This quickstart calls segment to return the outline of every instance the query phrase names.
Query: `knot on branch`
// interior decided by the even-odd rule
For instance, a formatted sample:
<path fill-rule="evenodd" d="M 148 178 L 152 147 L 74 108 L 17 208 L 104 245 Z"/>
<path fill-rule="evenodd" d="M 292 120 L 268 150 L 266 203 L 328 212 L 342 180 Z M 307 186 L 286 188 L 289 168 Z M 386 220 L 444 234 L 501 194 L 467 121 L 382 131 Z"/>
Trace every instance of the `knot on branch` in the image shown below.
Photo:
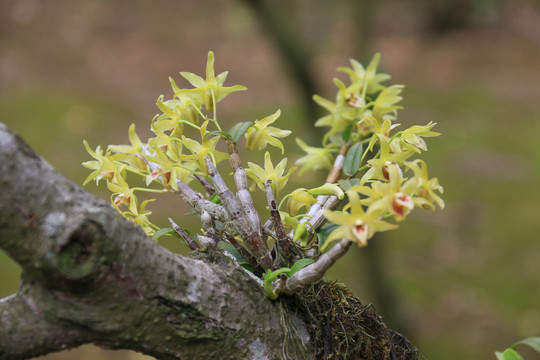
<path fill-rule="evenodd" d="M 77 290 L 92 281 L 99 275 L 100 263 L 100 243 L 105 236 L 105 232 L 102 226 L 94 220 L 90 219 L 77 219 L 74 224 L 66 226 L 64 218 L 61 224 L 57 224 L 65 229 L 58 229 L 53 236 L 53 242 L 47 251 L 45 258 L 45 262 L 40 276 L 54 287 L 64 289 Z"/>
<path fill-rule="evenodd" d="M 60 246 L 58 253 L 58 272 L 63 275 L 67 281 L 77 281 L 88 280 L 94 276 L 98 266 L 97 249 L 96 242 L 103 238 L 104 231 L 100 225 L 92 220 L 85 220 L 70 233 L 65 243 Z"/>

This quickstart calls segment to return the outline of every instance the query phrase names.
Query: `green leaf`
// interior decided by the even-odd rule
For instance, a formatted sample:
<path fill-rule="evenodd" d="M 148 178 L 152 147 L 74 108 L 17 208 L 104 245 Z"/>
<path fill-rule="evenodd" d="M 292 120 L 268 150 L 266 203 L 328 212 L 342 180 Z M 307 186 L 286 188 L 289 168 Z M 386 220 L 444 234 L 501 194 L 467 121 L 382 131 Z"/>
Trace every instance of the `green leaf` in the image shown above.
<path fill-rule="evenodd" d="M 291 276 L 298 271 L 308 265 L 314 262 L 315 261 L 314 259 L 304 258 L 305 259 L 301 259 L 294 263 L 290 270 L 287 274 L 289 277 Z"/>
<path fill-rule="evenodd" d="M 291 269 L 289 268 L 281 268 L 274 271 L 267 270 L 269 271 L 267 273 L 263 273 L 263 277 L 265 280 L 266 281 L 270 282 L 272 281 L 278 276 L 283 273 L 287 273 L 291 271 Z"/>
<path fill-rule="evenodd" d="M 268 270 L 268 272 L 267 273 L 263 273 L 264 283 L 264 291 L 267 297 L 273 300 L 277 299 L 278 298 L 278 294 L 274 292 L 273 288 L 272 287 L 272 282 L 279 274 L 290 272 L 291 269 L 287 268 L 281 268 L 274 271 Z"/>
<path fill-rule="evenodd" d="M 221 201 L 220 201 L 218 193 L 217 192 L 213 194 L 212 194 L 209 199 L 209 201 L 210 201 L 217 204 L 221 204 Z"/>
<path fill-rule="evenodd" d="M 344 180 L 342 179 L 338 181 L 339 186 L 341 187 L 344 192 L 348 191 L 350 188 L 360 183 L 360 179 L 356 178 L 352 178 L 354 179 Z"/>
<path fill-rule="evenodd" d="M 249 263 L 248 262 L 241 254 L 232 244 L 222 241 L 221 240 L 218 244 L 219 247 L 228 252 L 232 255 L 239 264 L 245 263 Z"/>
<path fill-rule="evenodd" d="M 329 140 L 331 144 L 334 144 L 338 146 L 342 146 L 345 142 L 342 137 L 342 134 L 337 133 L 330 136 L 329 135 Z"/>
<path fill-rule="evenodd" d="M 248 263 L 239 263 L 239 265 L 248 271 L 252 273 L 254 273 L 254 271 L 253 266 Z"/>
<path fill-rule="evenodd" d="M 342 138 L 344 141 L 348 141 L 350 139 L 352 130 L 353 128 L 357 123 L 359 119 L 354 119 L 356 120 L 351 121 L 345 128 L 342 133 Z"/>
<path fill-rule="evenodd" d="M 173 228 L 167 227 L 165 228 L 161 228 L 160 230 L 156 231 L 154 235 L 152 236 L 152 240 L 156 240 L 165 235 L 177 235 L 177 234 Z"/>
<path fill-rule="evenodd" d="M 327 223 L 321 227 L 317 234 L 318 238 L 318 241 L 319 249 L 321 249 L 329 235 L 334 229 L 338 227 L 338 225 L 333 223 Z"/>
<path fill-rule="evenodd" d="M 494 352 L 498 360 L 523 360 L 523 358 L 520 354 L 515 351 L 515 348 L 519 345 L 527 345 L 529 346 L 539 353 L 540 353 L 540 337 L 531 337 L 519 341 L 514 344 L 503 352 Z"/>
<path fill-rule="evenodd" d="M 231 137 L 232 136 L 228 133 L 223 131 L 211 131 L 207 133 L 206 136 L 213 135 L 218 135 L 225 139 L 230 139 Z"/>
<path fill-rule="evenodd" d="M 527 338 L 520 341 L 511 346 L 512 349 L 515 349 L 518 345 L 522 344 L 527 345 L 531 347 L 536 351 L 539 353 L 540 353 L 540 337 L 529 337 L 531 338 Z"/>
<path fill-rule="evenodd" d="M 349 149 L 346 155 L 343 166 L 343 171 L 345 175 L 350 176 L 354 176 L 359 169 L 363 151 L 363 147 L 361 143 L 356 143 Z"/>
<path fill-rule="evenodd" d="M 228 132 L 232 141 L 237 142 L 254 123 L 253 121 L 248 121 L 250 122 L 240 122 L 234 125 Z"/>
<path fill-rule="evenodd" d="M 523 360 L 523 357 L 518 353 L 514 350 L 510 348 L 509 348 L 505 350 L 503 354 L 503 359 L 506 360 Z"/>

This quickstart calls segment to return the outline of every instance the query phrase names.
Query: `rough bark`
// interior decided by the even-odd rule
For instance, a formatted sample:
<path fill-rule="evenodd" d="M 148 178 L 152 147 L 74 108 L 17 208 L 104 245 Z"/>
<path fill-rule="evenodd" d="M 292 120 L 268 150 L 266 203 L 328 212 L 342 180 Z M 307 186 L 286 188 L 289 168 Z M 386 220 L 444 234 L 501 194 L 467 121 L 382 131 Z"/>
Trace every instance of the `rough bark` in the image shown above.
<path fill-rule="evenodd" d="M 260 281 L 221 253 L 218 248 L 194 252 L 194 256 L 186 257 L 171 253 L 147 237 L 143 231 L 120 216 L 108 203 L 93 196 L 59 174 L 0 122 L 0 247 L 23 267 L 20 289 L 16 294 L 0 300 L 0 359 L 23 359 L 90 343 L 113 349 L 131 349 L 162 359 L 295 359 L 314 358 L 318 352 L 311 321 L 293 316 L 289 300 L 273 302 L 264 297 Z M 397 336 L 384 327 L 385 340 Z M 369 335 L 366 339 L 375 345 L 377 337 Z"/>
<path fill-rule="evenodd" d="M 107 203 L 89 194 L 59 174 L 47 163 L 36 155 L 23 141 L 0 123 L 0 247 L 24 268 L 19 293 L 0 301 L 0 359 L 22 359 L 89 343 L 115 349 L 133 349 L 162 359 L 253 358 L 272 358 L 281 351 L 286 329 L 282 326 L 283 314 L 279 305 L 264 298 L 261 286 L 242 269 L 224 257 L 214 257 L 214 263 L 173 254 L 150 239 L 139 229 L 124 219 Z M 296 321 L 297 336 L 301 341 L 291 342 L 289 352 L 308 351 L 300 344 L 309 342 L 303 323 Z"/>

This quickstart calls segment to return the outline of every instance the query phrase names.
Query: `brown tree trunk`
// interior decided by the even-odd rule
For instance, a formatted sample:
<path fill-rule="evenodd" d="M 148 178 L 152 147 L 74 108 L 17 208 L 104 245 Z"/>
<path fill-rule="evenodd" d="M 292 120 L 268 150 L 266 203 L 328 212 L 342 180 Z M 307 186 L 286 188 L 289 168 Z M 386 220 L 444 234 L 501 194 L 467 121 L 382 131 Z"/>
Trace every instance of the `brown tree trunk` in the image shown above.
<path fill-rule="evenodd" d="M 0 122 L 0 247 L 23 267 L 21 286 L 16 294 L 0 300 L 0 359 L 23 359 L 90 343 L 113 349 L 131 349 L 162 359 L 301 359 L 324 358 L 334 353 L 334 358 L 399 359 L 413 359 L 418 357 L 416 350 L 402 337 L 386 327 L 370 307 L 365 307 L 343 288 L 333 284 L 319 283 L 297 295 L 272 301 L 265 298 L 260 281 L 217 249 L 193 252 L 192 256 L 186 257 L 172 253 L 147 237 L 143 231 L 120 216 L 108 203 L 91 195 L 59 174 L 4 125 Z"/>

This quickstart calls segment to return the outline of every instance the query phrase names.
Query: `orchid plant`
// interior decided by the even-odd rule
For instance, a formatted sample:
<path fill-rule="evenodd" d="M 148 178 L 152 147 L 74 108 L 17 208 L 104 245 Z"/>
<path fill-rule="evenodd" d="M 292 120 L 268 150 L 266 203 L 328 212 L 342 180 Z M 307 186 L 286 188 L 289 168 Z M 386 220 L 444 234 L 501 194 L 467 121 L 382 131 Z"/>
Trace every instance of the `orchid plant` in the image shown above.
<path fill-rule="evenodd" d="M 225 132 L 217 116 L 217 104 L 233 92 L 247 90 L 243 85 L 224 86 L 228 71 L 215 76 L 213 53 L 209 51 L 205 79 L 187 71 L 179 73 L 195 88 L 182 89 L 170 78 L 174 96 L 169 100 L 159 97 L 156 103 L 161 112 L 150 122 L 154 136 L 143 143 L 132 124 L 128 130 L 130 145 L 109 145 L 105 151 L 99 146 L 93 151 L 85 140 L 85 147 L 94 160 L 82 164 L 92 172 L 84 182 L 105 180 L 111 193 L 111 204 L 126 218 L 139 226 L 154 240 L 166 234 L 181 237 L 193 251 L 210 246 L 220 246 L 242 265 L 264 279 L 264 292 L 273 300 L 282 294 L 292 294 L 307 285 L 320 279 L 331 265 L 346 252 L 353 242 L 362 248 L 378 232 L 396 229 L 414 208 L 432 209 L 445 207 L 440 195 L 444 191 L 437 179 L 429 177 L 426 163 L 418 157 L 427 149 L 425 138 L 440 135 L 432 130 L 435 123 L 398 130 L 396 119 L 403 85 L 383 85 L 391 76 L 377 72 L 379 57 L 378 53 L 366 68 L 353 59 L 350 67 L 337 68 L 349 78 L 348 84 L 334 78 L 338 90 L 334 101 L 315 95 L 313 100 L 327 110 L 328 114 L 318 120 L 314 126 L 326 127 L 327 131 L 320 146 L 310 146 L 297 137 L 296 142 L 306 155 L 296 161 L 300 175 L 306 171 L 328 171 L 326 182 L 315 189 L 299 188 L 284 194 L 288 180 L 294 173 L 297 167 L 287 168 L 287 157 L 282 157 L 276 165 L 266 150 L 262 166 L 250 162 L 245 169 L 237 149 L 243 143 L 247 150 L 263 151 L 270 145 L 286 152 L 281 140 L 292 132 L 272 126 L 279 119 L 280 111 L 255 121 L 237 123 Z M 151 222 L 147 208 L 152 199 L 140 202 L 137 195 L 143 192 L 179 194 L 193 209 L 201 221 L 201 233 L 192 237 L 170 218 L 171 228 L 160 228 Z M 229 189 L 217 168 L 218 164 L 228 158 L 237 194 Z M 259 190 L 265 193 L 267 200 L 266 221 L 261 221 L 261 209 L 257 210 L 250 192 Z M 146 186 L 133 187 L 128 173 L 140 177 Z M 216 149 L 220 141 L 226 145 L 227 153 Z"/>

